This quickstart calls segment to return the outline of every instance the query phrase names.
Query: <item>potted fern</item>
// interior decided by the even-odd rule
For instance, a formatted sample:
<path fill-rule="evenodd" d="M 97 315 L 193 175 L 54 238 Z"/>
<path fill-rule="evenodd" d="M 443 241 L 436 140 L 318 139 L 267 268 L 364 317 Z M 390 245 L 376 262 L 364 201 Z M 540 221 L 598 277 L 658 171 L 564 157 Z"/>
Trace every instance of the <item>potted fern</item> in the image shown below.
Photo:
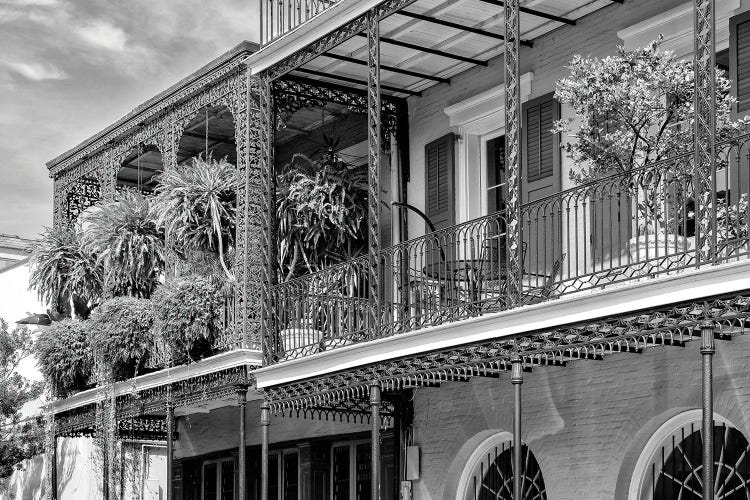
<path fill-rule="evenodd" d="M 281 281 L 289 282 L 302 275 L 315 273 L 358 256 L 367 248 L 366 224 L 368 194 L 366 174 L 363 169 L 345 162 L 335 152 L 338 141 L 327 137 L 327 149 L 318 160 L 296 153 L 278 176 L 277 205 L 279 253 L 278 260 Z M 323 333 L 320 329 L 325 307 L 323 299 L 342 284 L 337 281 L 322 276 L 297 282 L 305 289 L 295 291 L 313 299 L 288 305 L 296 308 L 280 335 L 285 352 L 316 344 L 323 340 Z"/>

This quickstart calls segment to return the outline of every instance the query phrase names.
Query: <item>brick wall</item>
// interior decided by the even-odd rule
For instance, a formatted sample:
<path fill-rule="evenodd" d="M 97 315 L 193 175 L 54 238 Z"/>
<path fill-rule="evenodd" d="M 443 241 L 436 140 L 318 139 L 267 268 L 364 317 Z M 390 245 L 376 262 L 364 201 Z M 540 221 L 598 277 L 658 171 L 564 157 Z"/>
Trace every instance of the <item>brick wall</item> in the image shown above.
<path fill-rule="evenodd" d="M 670 418 L 687 410 L 701 407 L 701 378 L 699 342 L 690 342 L 687 347 L 659 347 L 648 350 L 643 354 L 620 354 L 608 356 L 602 361 L 576 361 L 565 367 L 543 367 L 524 374 L 523 395 L 523 438 L 535 455 L 543 472 L 548 498 L 558 500 L 611 499 L 626 500 L 634 465 L 646 443 L 656 429 Z M 460 475 L 470 454 L 488 430 L 512 431 L 513 407 L 513 390 L 508 376 L 497 379 L 476 378 L 469 383 L 444 383 L 441 388 L 419 389 L 415 396 L 414 442 L 421 447 L 421 480 L 414 483 L 414 500 L 453 500 Z M 750 338 L 739 337 L 730 342 L 717 341 L 717 352 L 714 358 L 715 384 L 715 411 L 750 438 Z"/>

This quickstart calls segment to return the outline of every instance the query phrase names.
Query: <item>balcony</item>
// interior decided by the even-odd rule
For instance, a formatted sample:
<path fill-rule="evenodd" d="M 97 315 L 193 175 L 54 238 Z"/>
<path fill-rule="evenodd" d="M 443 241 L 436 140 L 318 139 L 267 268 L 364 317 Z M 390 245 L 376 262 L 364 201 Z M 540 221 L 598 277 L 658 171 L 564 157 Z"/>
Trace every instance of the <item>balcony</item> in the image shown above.
<path fill-rule="evenodd" d="M 296 29 L 341 1 L 342 0 L 260 0 L 261 17 L 261 45 L 267 45 Z"/>
<path fill-rule="evenodd" d="M 750 207 L 747 200 L 750 187 L 750 134 L 716 144 L 716 169 L 711 178 L 712 194 L 694 196 L 693 154 L 682 155 L 586 184 L 522 205 L 519 213 L 520 241 L 518 256 L 510 253 L 510 215 L 503 210 L 382 249 L 373 268 L 365 256 L 274 286 L 272 292 L 275 328 L 265 342 L 274 362 L 286 361 L 337 348 L 548 301 L 662 275 L 747 259 L 750 254 Z M 512 287 L 508 269 L 514 269 L 512 259 L 517 259 L 520 274 L 517 288 Z M 702 244 L 696 241 L 696 226 L 713 228 Z"/>

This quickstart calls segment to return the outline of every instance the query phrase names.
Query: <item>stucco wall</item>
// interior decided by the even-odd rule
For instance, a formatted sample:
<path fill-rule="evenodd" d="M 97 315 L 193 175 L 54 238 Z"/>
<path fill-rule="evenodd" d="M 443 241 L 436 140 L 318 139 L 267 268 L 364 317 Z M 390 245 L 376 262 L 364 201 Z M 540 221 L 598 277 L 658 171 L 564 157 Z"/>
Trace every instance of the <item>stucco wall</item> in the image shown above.
<path fill-rule="evenodd" d="M 569 363 L 567 367 L 543 367 L 524 374 L 523 393 L 523 438 L 535 455 L 543 472 L 548 498 L 559 500 L 606 499 L 626 500 L 634 464 L 653 432 L 671 417 L 689 409 L 701 408 L 701 378 L 699 344 L 696 340 L 685 347 L 660 347 L 647 350 L 644 354 L 620 354 L 608 356 L 602 361 L 580 361 Z M 508 375 L 497 379 L 474 378 L 470 383 L 446 383 L 440 388 L 418 389 L 415 396 L 414 444 L 421 447 L 421 479 L 414 483 L 414 500 L 454 500 L 459 477 L 473 448 L 470 444 L 489 430 L 512 431 L 513 407 L 513 390 Z M 750 338 L 739 337 L 730 342 L 718 341 L 714 363 L 715 411 L 750 438 Z"/>

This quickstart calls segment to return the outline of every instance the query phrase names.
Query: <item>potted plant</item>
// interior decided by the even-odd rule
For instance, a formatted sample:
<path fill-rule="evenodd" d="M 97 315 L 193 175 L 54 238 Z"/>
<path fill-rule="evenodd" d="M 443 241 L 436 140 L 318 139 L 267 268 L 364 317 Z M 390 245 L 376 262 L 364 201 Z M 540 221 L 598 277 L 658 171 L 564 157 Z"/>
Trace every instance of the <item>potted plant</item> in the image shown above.
<path fill-rule="evenodd" d="M 59 397 L 66 397 L 71 394 L 89 388 L 93 373 L 94 361 L 92 350 L 89 343 L 90 325 L 88 321 L 73 319 L 64 319 L 53 323 L 39 334 L 34 344 L 34 351 L 39 369 L 46 381 L 50 384 L 55 395 Z"/>
<path fill-rule="evenodd" d="M 343 162 L 335 152 L 338 141 L 327 138 L 327 149 L 319 159 L 314 160 L 302 154 L 295 154 L 278 177 L 277 204 L 279 249 L 278 262 L 282 281 L 289 282 L 304 274 L 318 272 L 362 254 L 366 250 L 367 240 L 366 226 L 368 191 L 366 173 L 362 168 Z M 323 298 L 332 293 L 340 293 L 351 287 L 334 275 L 314 279 L 301 280 L 298 285 L 305 288 L 298 292 L 310 299 L 303 305 L 297 301 L 280 334 L 281 342 L 286 352 L 307 345 L 317 345 L 324 337 L 320 329 L 321 316 L 325 316 Z"/>
<path fill-rule="evenodd" d="M 572 108 L 576 117 L 557 121 L 552 132 L 571 134 L 574 139 L 564 145 L 565 152 L 577 167 L 570 172 L 571 179 L 579 185 L 596 182 L 617 174 L 630 173 L 631 177 L 627 187 L 629 198 L 635 202 L 634 227 L 636 234 L 630 242 L 629 249 L 634 260 L 643 260 L 645 255 L 666 255 L 679 253 L 692 245 L 677 230 L 684 215 L 678 210 L 694 197 L 692 184 L 693 166 L 689 156 L 693 147 L 694 113 L 694 70 L 690 61 L 678 60 L 671 51 L 660 50 L 661 37 L 645 47 L 628 51 L 619 46 L 616 55 L 603 58 L 588 58 L 576 55 L 569 65 L 570 75 L 557 82 L 555 97 Z M 730 93 L 730 82 L 721 70 L 716 73 L 716 124 L 718 141 L 734 136 L 750 122 L 747 118 L 731 122 L 730 113 L 735 100 Z M 657 163 L 685 155 L 680 161 L 671 161 L 666 164 Z"/>
<path fill-rule="evenodd" d="M 82 244 L 81 235 L 72 228 L 46 229 L 33 251 L 30 262 L 31 272 L 29 280 L 30 288 L 37 292 L 40 300 L 51 308 L 50 315 L 56 318 L 65 317 L 87 318 L 102 296 L 103 290 L 103 269 L 96 256 L 85 250 Z"/>
<path fill-rule="evenodd" d="M 110 293 L 115 296 L 124 296 L 148 298 L 153 292 L 163 274 L 165 262 L 164 255 L 164 233 L 157 227 L 151 211 L 151 204 L 149 198 L 135 190 L 127 189 L 114 200 L 104 200 L 97 205 L 98 209 L 84 214 L 82 242 L 85 250 L 92 255 L 96 255 L 105 272 L 105 281 Z"/>
<path fill-rule="evenodd" d="M 228 280 L 233 283 L 234 277 L 228 257 L 234 245 L 236 218 L 236 196 L 237 176 L 236 167 L 225 159 L 215 160 L 210 156 L 206 158 L 194 157 L 192 165 L 180 165 L 173 167 L 167 167 L 157 179 L 156 195 L 152 205 L 153 216 L 157 227 L 165 233 L 166 239 L 170 244 L 170 249 L 185 261 L 191 260 L 194 255 L 213 256 L 220 265 Z"/>
<path fill-rule="evenodd" d="M 114 380 L 124 380 L 138 375 L 146 365 L 147 358 L 154 349 L 153 335 L 151 329 L 153 322 L 152 307 L 149 299 L 130 297 L 115 297 L 104 301 L 94 310 L 89 321 L 90 336 L 89 341 L 91 348 L 95 355 L 111 369 Z"/>
<path fill-rule="evenodd" d="M 167 355 L 174 363 L 184 358 L 195 361 L 214 354 L 217 340 L 224 334 L 226 326 L 223 320 L 227 289 L 226 280 L 214 275 L 193 274 L 173 278 L 157 288 L 151 300 L 153 323 L 152 332 L 155 339 L 168 350 Z"/>

